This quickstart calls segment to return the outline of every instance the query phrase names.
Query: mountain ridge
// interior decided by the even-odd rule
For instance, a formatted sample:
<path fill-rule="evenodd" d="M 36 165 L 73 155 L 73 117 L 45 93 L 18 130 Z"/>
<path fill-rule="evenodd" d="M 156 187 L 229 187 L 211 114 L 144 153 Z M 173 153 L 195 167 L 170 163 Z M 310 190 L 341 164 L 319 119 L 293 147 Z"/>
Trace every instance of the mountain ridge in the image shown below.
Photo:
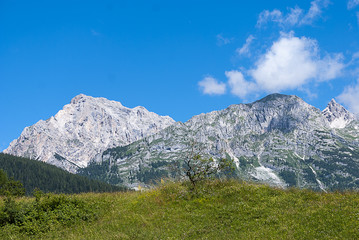
<path fill-rule="evenodd" d="M 222 157 L 231 158 L 236 166 L 236 176 L 240 179 L 263 182 L 280 187 L 295 186 L 320 190 L 344 188 L 359 188 L 359 123 L 356 117 L 333 99 L 323 111 L 307 103 L 295 95 L 271 94 L 252 103 L 233 104 L 225 109 L 197 115 L 185 122 L 165 121 L 169 119 L 164 117 L 165 124 L 154 131 L 146 135 L 137 128 L 133 129 L 138 138 L 133 138 L 125 131 L 122 142 L 116 142 L 109 146 L 93 151 L 86 163 L 71 167 L 67 167 L 69 160 L 56 151 L 54 162 L 66 169 L 90 177 L 112 183 L 122 182 L 128 186 L 135 188 L 139 185 L 148 185 L 162 177 L 175 177 L 169 167 L 174 164 L 180 164 L 188 152 L 190 142 L 195 142 L 202 151 L 202 155 L 217 159 Z M 121 109 L 121 114 L 128 116 L 127 123 L 121 126 L 128 127 L 142 117 L 147 117 L 148 111 L 141 107 L 131 109 L 123 107 L 121 103 L 111 101 L 104 98 L 94 98 L 83 95 L 78 95 L 56 115 L 48 120 L 59 122 L 66 125 L 63 115 L 66 109 L 81 109 L 94 99 L 110 106 L 107 112 L 112 112 Z M 97 132 L 105 118 L 99 113 L 100 105 L 90 105 L 87 111 L 77 118 L 76 124 L 81 125 L 80 129 L 87 129 Z M 83 120 L 90 117 L 100 120 L 87 122 Z M 104 140 L 96 136 L 91 141 L 100 142 Z M 54 145 L 50 139 L 46 139 L 50 144 Z M 47 142 L 41 142 L 45 147 Z M 77 141 L 69 144 L 79 144 Z M 146 126 L 151 129 L 152 124 Z M 56 143 L 62 145 L 61 140 Z M 78 163 L 73 160 L 72 164 Z"/>
<path fill-rule="evenodd" d="M 85 167 L 90 159 L 98 153 L 110 147 L 125 145 L 142 138 L 172 124 L 174 120 L 167 116 L 163 117 L 149 111 L 143 107 L 128 108 L 123 106 L 120 102 L 112 101 L 105 98 L 95 98 L 82 94 L 76 96 L 55 115 L 46 120 L 41 120 L 35 124 L 24 129 L 19 138 L 11 142 L 9 147 L 3 151 L 11 155 L 21 156 L 43 161 L 60 167 L 74 173 L 81 167 Z"/>
<path fill-rule="evenodd" d="M 335 128 L 322 111 L 308 104 L 298 97 L 293 95 L 273 94 L 252 103 L 232 105 L 225 109 L 195 116 L 184 123 L 176 123 L 153 135 L 147 137 L 122 148 L 109 149 L 92 160 L 91 165 L 93 169 L 107 163 L 109 167 L 116 166 L 118 172 L 112 172 L 112 177 L 116 176 L 120 178 L 131 187 L 135 187 L 139 184 L 143 185 L 162 177 L 169 177 L 171 174 L 168 168 L 171 164 L 181 162 L 189 149 L 188 142 L 195 142 L 202 147 L 204 156 L 217 158 L 226 157 L 232 158 L 237 168 L 236 173 L 239 178 L 246 180 L 253 180 L 263 182 L 282 187 L 293 186 L 322 190 L 344 188 L 357 188 L 359 184 L 359 176 L 356 172 L 359 168 L 359 152 L 358 123 L 355 118 L 347 122 L 343 128 Z M 341 118 L 342 114 L 332 115 L 332 119 Z M 82 173 L 86 175 L 86 169 L 81 169 Z"/>

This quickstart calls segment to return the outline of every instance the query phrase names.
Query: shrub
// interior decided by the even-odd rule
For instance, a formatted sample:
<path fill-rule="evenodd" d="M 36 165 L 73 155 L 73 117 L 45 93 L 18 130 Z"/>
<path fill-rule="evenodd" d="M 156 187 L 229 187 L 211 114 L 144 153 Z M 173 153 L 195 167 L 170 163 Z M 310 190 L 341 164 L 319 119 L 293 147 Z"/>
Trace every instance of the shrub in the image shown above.
<path fill-rule="evenodd" d="M 27 234 L 36 234 L 40 232 L 45 232 L 54 228 L 59 225 L 66 226 L 77 223 L 81 221 L 90 221 L 96 218 L 96 214 L 87 203 L 72 196 L 48 194 L 44 194 L 39 191 L 34 192 L 35 200 L 29 203 L 23 202 L 16 203 L 10 195 L 4 199 L 4 205 L 0 210 L 0 226 L 11 225 L 16 226 L 20 232 L 23 232 Z"/>
<path fill-rule="evenodd" d="M 0 196 L 22 196 L 25 194 L 25 190 L 22 183 L 11 178 L 9 179 L 4 171 L 0 169 Z"/>

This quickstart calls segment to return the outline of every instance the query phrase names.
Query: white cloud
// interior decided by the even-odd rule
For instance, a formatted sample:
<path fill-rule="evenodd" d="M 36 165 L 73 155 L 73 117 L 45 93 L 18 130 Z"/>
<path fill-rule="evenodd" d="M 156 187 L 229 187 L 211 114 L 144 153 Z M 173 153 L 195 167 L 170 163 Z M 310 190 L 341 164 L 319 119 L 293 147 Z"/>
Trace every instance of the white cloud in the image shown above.
<path fill-rule="evenodd" d="M 335 78 L 339 76 L 345 66 L 343 63 L 343 58 L 344 60 L 343 54 L 335 54 L 332 56 L 328 55 L 321 60 L 320 59 L 317 63 L 318 67 L 318 75 L 317 80 L 320 81 L 327 81 Z"/>
<path fill-rule="evenodd" d="M 359 78 L 355 86 L 349 86 L 345 88 L 343 92 L 337 97 L 338 101 L 339 101 L 348 107 L 349 111 L 350 111 L 357 114 L 359 113 Z"/>
<path fill-rule="evenodd" d="M 346 68 L 350 68 L 355 67 L 353 68 L 358 68 L 359 64 L 359 52 L 354 52 L 356 53 L 353 53 L 349 62 L 347 63 L 346 64 Z"/>
<path fill-rule="evenodd" d="M 296 6 L 295 8 L 289 8 L 289 13 L 285 14 L 279 10 L 275 9 L 272 11 L 265 10 L 260 13 L 257 23 L 257 27 L 260 27 L 265 24 L 269 22 L 273 22 L 277 23 L 280 27 L 288 27 L 304 25 L 308 25 L 312 24 L 314 20 L 322 14 L 323 9 L 329 5 L 330 1 L 328 0 L 314 0 L 311 2 L 311 6 L 307 12 L 308 13 L 304 13 L 304 10 Z"/>
<path fill-rule="evenodd" d="M 349 74 L 353 76 L 359 76 L 359 52 L 356 52 L 352 54 L 351 60 L 347 63 L 345 67 L 347 68 Z"/>
<path fill-rule="evenodd" d="M 250 74 L 261 89 L 267 92 L 278 92 L 283 90 L 299 88 L 311 81 L 325 81 L 333 79 L 339 75 L 344 66 L 341 55 L 335 55 L 334 57 L 326 56 L 325 58 L 321 59 L 319 55 L 318 45 L 316 41 L 305 37 L 298 38 L 291 35 L 282 35 L 280 39 L 276 42 L 274 42 L 270 49 L 255 63 L 256 67 L 250 71 Z"/>
<path fill-rule="evenodd" d="M 256 69 L 252 70 L 251 74 L 258 84 L 266 91 L 275 92 L 287 89 L 294 89 L 307 83 L 309 79 L 314 78 L 316 74 L 316 66 L 312 59 L 313 53 L 317 52 L 317 47 L 315 41 L 306 38 L 288 37 L 282 37 L 279 41 L 275 42 L 267 53 L 262 56 L 256 64 Z"/>
<path fill-rule="evenodd" d="M 304 37 L 295 37 L 292 32 L 288 34 L 282 33 L 278 41 L 274 42 L 267 52 L 263 54 L 255 64 L 255 67 L 247 72 L 249 80 L 246 80 L 242 72 L 235 70 L 224 72 L 228 80 L 227 85 L 230 89 L 230 93 L 244 100 L 249 95 L 260 92 L 279 92 L 285 90 L 297 89 L 306 92 L 308 95 L 315 96 L 307 87 L 309 83 L 317 83 L 334 79 L 340 75 L 344 67 L 342 54 L 328 54 L 324 57 L 320 57 L 318 44 L 316 40 Z M 226 91 L 226 85 L 211 77 L 205 77 L 199 84 L 205 94 L 224 94 Z M 352 57 L 355 58 L 357 54 Z"/>
<path fill-rule="evenodd" d="M 217 44 L 219 46 L 226 45 L 232 42 L 233 40 L 233 38 L 226 38 L 221 35 L 223 34 L 218 34 L 217 36 L 216 34 Z"/>
<path fill-rule="evenodd" d="M 255 39 L 253 35 L 250 35 L 246 40 L 245 44 L 240 48 L 236 49 L 236 51 L 238 54 L 239 55 L 249 55 L 249 49 L 250 45 L 254 39 Z"/>
<path fill-rule="evenodd" d="M 263 11 L 259 14 L 259 17 L 257 21 L 257 26 L 259 27 L 266 23 L 270 21 L 280 23 L 284 22 L 283 21 L 283 17 L 282 12 L 276 9 L 275 9 L 272 11 L 265 10 Z"/>
<path fill-rule="evenodd" d="M 225 94 L 226 90 L 226 83 L 218 82 L 215 78 L 208 76 L 198 83 L 198 84 L 201 90 L 204 94 L 213 95 L 220 95 Z"/>
<path fill-rule="evenodd" d="M 348 9 L 352 9 L 358 6 L 359 4 L 359 0 L 349 0 L 347 5 Z"/>
<path fill-rule="evenodd" d="M 311 2 L 311 6 L 307 13 L 300 22 L 300 24 L 311 24 L 316 18 L 322 14 L 322 9 L 328 7 L 328 6 L 330 2 L 329 0 L 315 0 Z"/>
<path fill-rule="evenodd" d="M 290 13 L 288 14 L 287 15 L 285 19 L 284 18 L 284 23 L 292 26 L 298 23 L 300 19 L 300 18 L 303 14 L 303 10 L 301 8 L 297 7 L 293 8 L 290 8 Z"/>
<path fill-rule="evenodd" d="M 243 74 L 238 71 L 235 70 L 231 71 L 226 71 L 225 74 L 228 79 L 228 84 L 231 89 L 231 93 L 234 95 L 239 97 L 243 99 L 249 94 L 253 93 L 254 92 L 258 89 L 255 83 L 254 82 L 250 82 L 245 80 Z"/>
<path fill-rule="evenodd" d="M 352 58 L 351 62 L 353 62 L 357 60 L 358 58 L 359 60 L 359 52 L 355 52 L 352 56 Z"/>

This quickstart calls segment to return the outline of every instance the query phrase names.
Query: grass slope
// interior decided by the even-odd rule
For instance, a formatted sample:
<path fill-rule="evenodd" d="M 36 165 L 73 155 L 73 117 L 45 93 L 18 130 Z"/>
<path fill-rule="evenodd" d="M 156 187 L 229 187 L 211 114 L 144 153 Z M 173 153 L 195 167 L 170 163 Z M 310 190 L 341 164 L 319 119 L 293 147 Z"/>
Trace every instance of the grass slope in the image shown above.
<path fill-rule="evenodd" d="M 199 186 L 195 191 L 191 191 L 185 183 L 168 183 L 152 190 L 141 192 L 109 193 L 96 194 L 92 193 L 76 195 L 76 197 L 88 203 L 91 208 L 96 211 L 97 219 L 91 222 L 80 222 L 74 225 L 31 236 L 19 233 L 10 227 L 3 227 L 0 232 L 0 239 L 147 239 L 359 239 L 359 194 L 355 192 L 344 192 L 326 193 L 295 189 L 283 190 L 263 185 L 241 183 L 234 181 L 211 181 Z M 21 199 L 20 201 L 33 201 L 30 199 Z"/>

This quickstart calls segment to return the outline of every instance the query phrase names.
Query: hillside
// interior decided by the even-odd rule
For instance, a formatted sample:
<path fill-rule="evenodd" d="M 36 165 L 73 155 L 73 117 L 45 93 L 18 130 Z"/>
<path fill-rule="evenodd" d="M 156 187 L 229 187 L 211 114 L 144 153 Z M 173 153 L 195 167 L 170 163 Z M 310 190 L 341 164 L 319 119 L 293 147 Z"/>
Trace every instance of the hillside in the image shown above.
<path fill-rule="evenodd" d="M 178 122 L 155 134 L 126 146 L 109 149 L 94 158 L 86 168 L 80 169 L 79 173 L 88 176 L 95 176 L 99 179 L 115 182 L 116 178 L 122 180 L 127 186 L 136 187 L 139 183 L 143 186 L 164 177 L 172 177 L 173 173 L 170 168 L 176 165 L 180 165 L 192 149 L 191 142 L 196 144 L 200 154 L 217 159 L 224 158 L 230 158 L 234 160 L 236 167 L 236 173 L 239 179 L 265 183 L 280 187 L 289 187 L 293 186 L 325 191 L 330 191 L 340 189 L 359 189 L 359 121 L 341 105 L 332 100 L 323 112 L 294 95 L 272 94 L 253 103 L 232 105 L 225 109 L 195 116 L 184 123 Z"/>
<path fill-rule="evenodd" d="M 109 192 L 125 190 L 125 187 L 115 186 L 102 182 L 94 180 L 91 180 L 85 177 L 73 174 L 49 164 L 38 161 L 10 155 L 6 154 L 0 153 L 0 169 L 3 169 L 7 173 L 8 177 L 12 177 L 16 180 L 22 182 L 25 188 L 27 194 L 31 194 L 36 187 L 44 192 L 67 193 L 96 192 Z"/>
<path fill-rule="evenodd" d="M 189 191 L 185 183 L 169 183 L 152 190 L 141 192 L 111 193 L 97 194 L 82 194 L 70 197 L 86 202 L 91 210 L 95 212 L 97 218 L 91 221 L 82 221 L 63 227 L 53 226 L 47 231 L 33 235 L 26 235 L 26 229 L 23 225 L 18 228 L 7 225 L 1 228 L 0 233 L 1 239 L 58 239 L 205 239 L 358 239 L 359 194 L 355 192 L 344 192 L 326 193 L 295 189 L 282 190 L 264 185 L 241 183 L 234 181 L 212 181 L 199 186 L 195 192 Z M 33 199 L 22 199 L 17 202 L 22 203 L 34 201 Z M 27 227 L 37 227 L 35 223 Z M 47 221 L 47 225 L 56 224 Z"/>

